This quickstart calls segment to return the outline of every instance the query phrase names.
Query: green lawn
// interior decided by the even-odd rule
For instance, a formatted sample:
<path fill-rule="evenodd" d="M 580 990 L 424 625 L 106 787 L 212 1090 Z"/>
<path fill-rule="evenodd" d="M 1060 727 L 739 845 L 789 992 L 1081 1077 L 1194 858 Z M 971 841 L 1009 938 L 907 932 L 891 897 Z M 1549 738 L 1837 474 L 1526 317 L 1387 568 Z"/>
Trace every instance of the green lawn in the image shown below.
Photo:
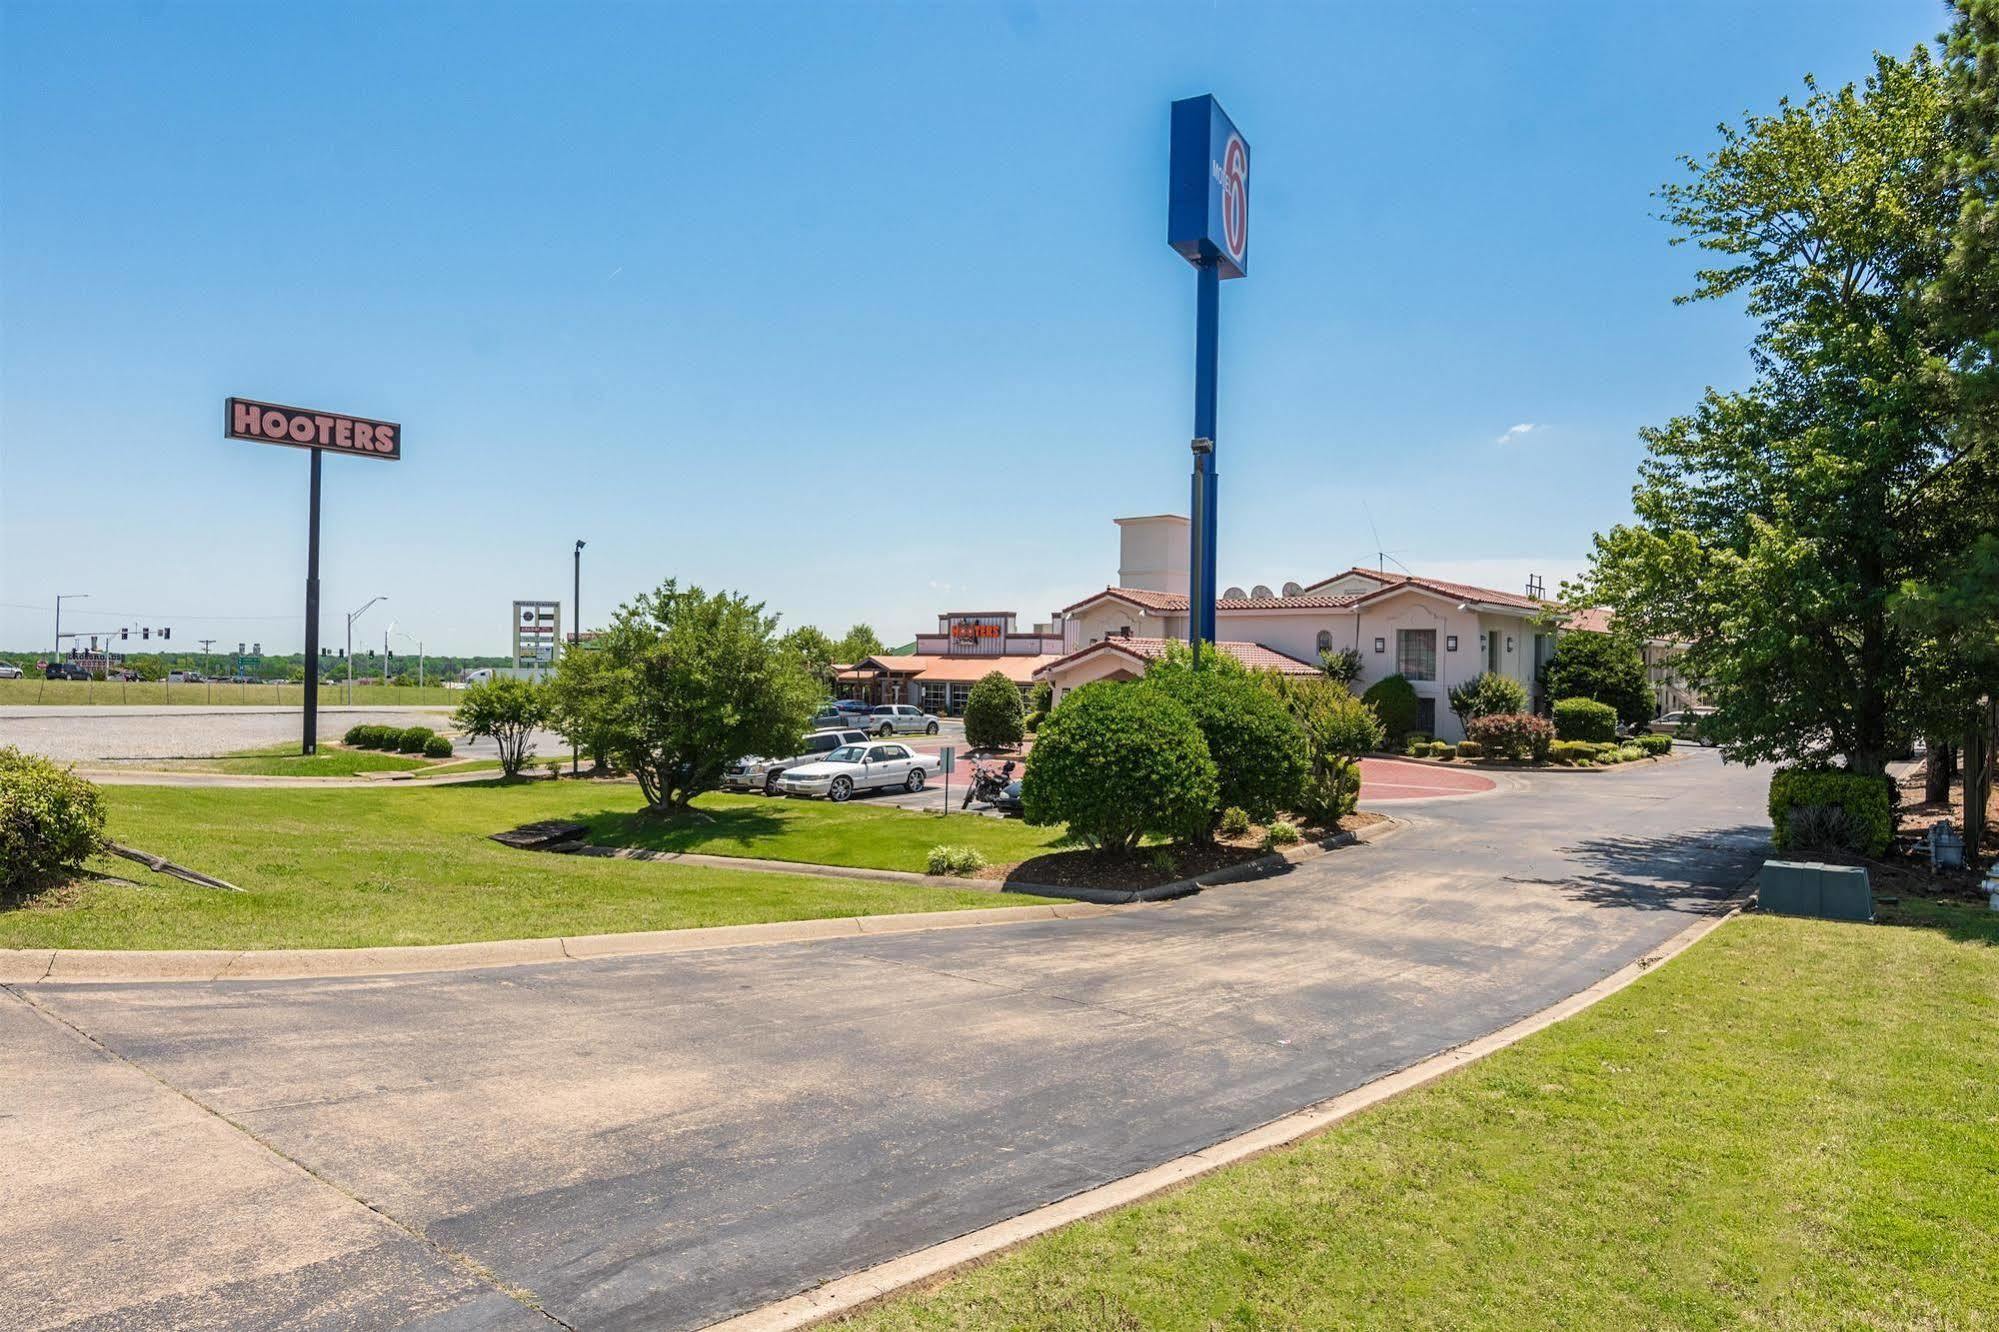
<path fill-rule="evenodd" d="M 323 743 L 313 756 L 299 755 L 297 741 L 256 749 L 239 751 L 213 758 L 161 761 L 156 765 L 164 770 L 197 771 L 263 776 L 325 777 L 348 776 L 373 772 L 413 771 L 434 765 L 418 756 L 343 748 Z"/>
<path fill-rule="evenodd" d="M 18 680 L 0 680 L 0 705 L 212 705 L 303 706 L 303 686 L 295 683 L 193 684 L 55 681 L 27 676 Z M 462 692 L 438 686 L 355 685 L 350 699 L 343 687 L 328 685 L 320 689 L 320 707 L 333 707 L 349 701 L 355 705 L 456 706 L 463 698 Z"/>
<path fill-rule="evenodd" d="M 230 789 L 127 786 L 104 788 L 111 838 L 238 884 L 249 891 L 239 896 L 186 885 L 113 857 L 97 863 L 102 872 L 138 881 L 139 887 L 89 882 L 26 907 L 0 912 L 0 947 L 145 948 L 335 947 L 452 942 L 1027 904 L 1043 898 L 516 851 L 486 840 L 488 834 L 541 818 L 600 819 L 639 803 L 635 786 L 573 782 L 507 784 L 480 782 L 421 789 Z M 854 814 L 921 823 L 921 816 L 829 809 L 835 819 Z M 951 819 L 952 828 L 982 820 Z"/>
<path fill-rule="evenodd" d="M 843 1326 L 866 1329 L 1730 1329 L 1991 1329 L 1999 1323 L 1999 932 L 1990 913 L 1926 908 L 1909 913 L 1945 928 L 1887 928 L 1750 917 L 1728 925 L 1635 986 L 1507 1051 L 1302 1144 L 1222 1171 L 1171 1195 L 1055 1233 L 941 1286 L 870 1309 Z"/>
<path fill-rule="evenodd" d="M 604 801 L 607 808 L 588 817 L 576 816 L 590 825 L 590 840 L 598 844 L 923 872 L 929 848 L 942 843 L 977 848 L 994 864 L 1018 861 L 1045 851 L 1062 839 L 1063 829 L 1029 827 L 1020 821 L 960 813 L 945 817 L 860 802 L 838 806 L 827 802 L 714 793 L 697 799 L 693 812 L 669 820 L 639 811 L 636 788 L 624 788 L 626 794 Z M 553 818 L 564 805 L 559 782 L 542 794 Z"/>

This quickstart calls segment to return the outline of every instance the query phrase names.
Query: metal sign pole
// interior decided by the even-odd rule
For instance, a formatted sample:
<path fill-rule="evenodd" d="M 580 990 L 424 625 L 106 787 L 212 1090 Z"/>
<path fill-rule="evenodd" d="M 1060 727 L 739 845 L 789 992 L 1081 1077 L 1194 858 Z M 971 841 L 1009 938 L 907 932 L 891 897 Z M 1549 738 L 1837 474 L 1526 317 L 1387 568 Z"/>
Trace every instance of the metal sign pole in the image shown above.
<path fill-rule="evenodd" d="M 302 754 L 310 756 L 316 753 L 316 736 L 318 711 L 319 589 L 320 504 L 321 490 L 321 449 L 308 450 L 310 457 L 308 563 L 305 590 L 305 647 L 306 686 L 303 702 Z"/>
<path fill-rule="evenodd" d="M 1198 664 L 1201 644 L 1215 641 L 1215 589 L 1217 529 L 1217 479 L 1214 454 L 1217 415 L 1219 268 L 1212 260 L 1197 266 L 1197 316 L 1194 433 L 1194 515 L 1190 561 L 1190 591 L 1192 596 L 1188 635 Z"/>

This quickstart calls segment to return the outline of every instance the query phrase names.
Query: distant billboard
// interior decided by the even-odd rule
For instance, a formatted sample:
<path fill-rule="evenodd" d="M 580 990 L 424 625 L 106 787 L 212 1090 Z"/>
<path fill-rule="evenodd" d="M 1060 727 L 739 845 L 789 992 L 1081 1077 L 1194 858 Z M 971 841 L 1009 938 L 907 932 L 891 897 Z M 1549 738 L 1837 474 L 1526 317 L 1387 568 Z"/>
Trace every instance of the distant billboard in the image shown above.
<path fill-rule="evenodd" d="M 392 461 L 400 459 L 401 425 L 347 414 L 299 408 L 233 397 L 225 403 L 225 437 Z"/>
<path fill-rule="evenodd" d="M 553 666 L 560 637 L 560 603 L 553 601 L 517 600 L 513 602 L 512 628 L 514 665 L 518 669 L 545 670 Z"/>

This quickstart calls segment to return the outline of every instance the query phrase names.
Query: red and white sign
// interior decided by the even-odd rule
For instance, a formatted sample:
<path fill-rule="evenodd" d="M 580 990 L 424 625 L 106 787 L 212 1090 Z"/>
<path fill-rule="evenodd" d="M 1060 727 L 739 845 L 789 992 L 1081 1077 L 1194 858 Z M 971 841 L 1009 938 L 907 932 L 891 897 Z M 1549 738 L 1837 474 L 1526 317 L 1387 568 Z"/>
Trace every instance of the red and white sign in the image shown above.
<path fill-rule="evenodd" d="M 381 460 L 400 460 L 401 425 L 338 413 L 311 410 L 231 397 L 225 403 L 225 437 L 356 455 Z"/>
<path fill-rule="evenodd" d="M 1231 258 L 1240 263 L 1246 253 L 1248 156 L 1246 146 L 1240 136 L 1231 134 L 1224 150 L 1221 175 L 1224 242 Z"/>

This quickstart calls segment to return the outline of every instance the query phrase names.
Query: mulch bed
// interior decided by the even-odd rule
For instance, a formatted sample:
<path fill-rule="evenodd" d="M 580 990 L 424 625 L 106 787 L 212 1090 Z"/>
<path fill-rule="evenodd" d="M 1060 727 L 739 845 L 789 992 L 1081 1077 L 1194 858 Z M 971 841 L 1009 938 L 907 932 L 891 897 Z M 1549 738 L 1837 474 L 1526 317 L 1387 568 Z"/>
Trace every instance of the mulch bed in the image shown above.
<path fill-rule="evenodd" d="M 1263 828 L 1253 827 L 1248 834 L 1234 838 L 1219 837 L 1214 845 L 1144 849 L 1130 858 L 1088 849 L 1053 851 L 1015 864 L 990 866 L 971 877 L 1007 882 L 1076 888 L 1129 889 L 1151 888 L 1247 863 L 1269 854 L 1262 846 Z M 1305 844 L 1330 839 L 1336 832 L 1355 833 L 1366 827 L 1388 821 L 1384 815 L 1360 811 L 1341 820 L 1338 829 L 1301 828 Z"/>

